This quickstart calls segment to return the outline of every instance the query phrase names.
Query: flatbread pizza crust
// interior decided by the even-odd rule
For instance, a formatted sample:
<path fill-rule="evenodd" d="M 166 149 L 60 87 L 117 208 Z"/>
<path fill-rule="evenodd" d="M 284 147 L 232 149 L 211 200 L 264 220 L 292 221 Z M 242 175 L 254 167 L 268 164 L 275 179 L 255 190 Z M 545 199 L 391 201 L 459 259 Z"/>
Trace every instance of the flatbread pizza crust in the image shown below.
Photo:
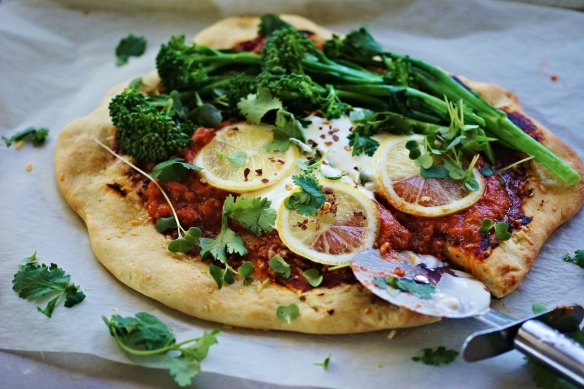
<path fill-rule="evenodd" d="M 330 289 L 318 288 L 305 293 L 295 292 L 273 283 L 261 288 L 259 284 L 244 286 L 240 280 L 219 290 L 209 273 L 208 265 L 197 258 L 167 251 L 168 238 L 157 232 L 128 175 L 129 168 L 102 149 L 93 139 L 113 145 L 115 130 L 108 113 L 108 102 L 129 84 L 125 83 L 112 88 L 94 112 L 71 123 L 61 131 L 55 150 L 55 173 L 58 186 L 64 198 L 86 223 L 93 251 L 101 263 L 117 278 L 129 287 L 170 307 L 198 318 L 240 327 L 326 334 L 356 333 L 384 329 L 410 327 L 431 323 L 439 318 L 421 315 L 377 299 L 360 284 L 346 285 Z M 544 241 L 556 227 L 574 215 L 584 200 L 584 186 L 568 187 L 559 182 L 548 172 L 534 163 L 531 168 L 535 195 L 524 205 L 525 214 L 535 216 L 532 222 L 513 234 L 512 240 L 502 243 L 481 265 L 452 253 L 452 259 L 472 271 L 475 276 L 485 282 L 494 295 L 501 296 L 513 290 L 526 273 Z M 257 17 L 226 18 L 198 34 L 194 42 L 219 48 L 232 47 L 235 43 L 255 37 L 258 23 Z M 522 112 L 517 100 L 510 92 L 491 84 L 469 83 L 470 87 L 478 89 L 493 104 L 503 101 L 515 111 Z M 583 173 L 583 165 L 573 151 L 550 132 L 538 124 L 544 136 L 543 143 Z M 284 19 L 299 28 L 317 32 L 317 39 L 328 39 L 332 33 L 301 17 L 285 15 Z M 301 314 L 289 324 L 276 316 L 277 307 L 297 303 Z M 161 83 L 155 71 L 143 77 L 143 84 L 154 87 Z M 117 183 L 126 192 L 125 197 L 106 185 Z"/>

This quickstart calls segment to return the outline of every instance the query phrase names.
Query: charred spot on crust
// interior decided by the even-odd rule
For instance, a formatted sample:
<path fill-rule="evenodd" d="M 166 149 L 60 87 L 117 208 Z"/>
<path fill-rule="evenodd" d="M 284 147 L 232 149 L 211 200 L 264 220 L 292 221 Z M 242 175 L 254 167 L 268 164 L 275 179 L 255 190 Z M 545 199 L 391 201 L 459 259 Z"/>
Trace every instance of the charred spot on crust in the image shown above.
<path fill-rule="evenodd" d="M 121 187 L 121 185 L 116 182 L 112 182 L 114 183 L 108 183 L 105 185 L 123 197 L 124 197 L 128 194 L 127 193 L 125 189 Z"/>
<path fill-rule="evenodd" d="M 537 141 L 541 141 L 543 139 L 543 135 L 537 126 L 526 116 L 518 112 L 506 112 L 508 119 Z"/>

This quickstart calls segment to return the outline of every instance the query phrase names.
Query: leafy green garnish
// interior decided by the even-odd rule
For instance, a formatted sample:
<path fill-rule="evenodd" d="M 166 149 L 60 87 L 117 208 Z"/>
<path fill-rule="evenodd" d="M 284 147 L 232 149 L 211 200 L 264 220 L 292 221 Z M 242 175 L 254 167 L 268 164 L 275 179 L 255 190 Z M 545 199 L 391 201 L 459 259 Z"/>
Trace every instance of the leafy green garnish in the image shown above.
<path fill-rule="evenodd" d="M 289 278 L 291 274 L 290 265 L 286 262 L 284 260 L 281 256 L 277 255 L 271 258 L 268 263 L 270 268 L 279 276 L 284 278 L 287 279 Z"/>
<path fill-rule="evenodd" d="M 239 168 L 244 166 L 247 160 L 247 153 L 244 151 L 238 151 L 233 153 L 229 155 L 227 155 L 219 150 L 217 149 L 216 148 L 216 153 L 217 157 L 221 160 L 225 158 L 229 161 L 232 166 L 236 168 Z"/>
<path fill-rule="evenodd" d="M 125 65 L 128 61 L 131 56 L 139 57 L 139 56 L 143 55 L 146 49 L 146 39 L 142 36 L 136 36 L 130 33 L 127 37 L 122 39 L 118 44 L 115 50 L 116 58 L 116 65 L 119 67 Z"/>
<path fill-rule="evenodd" d="M 71 283 L 70 279 L 70 275 L 66 274 L 64 270 L 53 263 L 49 266 L 38 263 L 37 252 L 35 251 L 32 256 L 27 257 L 20 261 L 20 270 L 15 274 L 12 282 L 14 291 L 22 298 L 30 301 L 48 297 L 53 297 L 44 308 L 37 307 L 37 310 L 50 318 L 58 302 L 64 298 L 64 306 L 70 308 L 85 300 L 85 294 L 79 290 L 79 286 Z"/>
<path fill-rule="evenodd" d="M 496 223 L 494 227 L 496 239 L 500 241 L 504 241 L 509 239 L 511 238 L 511 234 L 509 231 L 510 225 L 506 223 L 502 222 L 498 223 Z"/>
<path fill-rule="evenodd" d="M 176 229 L 177 227 L 176 221 L 174 217 L 172 216 L 170 217 L 164 217 L 157 219 L 155 225 L 156 229 L 160 232 L 164 232 L 170 229 Z"/>
<path fill-rule="evenodd" d="M 420 175 L 424 178 L 428 179 L 432 178 L 437 179 L 445 179 L 449 177 L 449 173 L 447 169 L 442 166 L 430 166 L 432 167 L 426 169 L 421 167 L 420 171 Z"/>
<path fill-rule="evenodd" d="M 266 151 L 283 151 L 287 150 L 291 142 L 291 138 L 301 141 L 305 141 L 302 124 L 293 114 L 283 109 L 279 109 L 276 114 L 275 127 L 273 130 L 273 140 L 270 144 L 266 145 Z"/>
<path fill-rule="evenodd" d="M 545 305 L 537 303 L 536 303 L 532 305 L 532 310 L 533 314 L 537 314 L 536 315 L 544 312 L 547 311 L 547 307 Z"/>
<path fill-rule="evenodd" d="M 249 231 L 259 236 L 263 232 L 273 231 L 276 217 L 276 213 L 271 207 L 271 202 L 266 198 L 257 197 L 252 199 L 245 197 L 239 197 L 235 198 L 230 194 L 225 200 L 223 208 L 223 214 L 230 219 L 238 222 Z"/>
<path fill-rule="evenodd" d="M 323 275 L 315 268 L 311 268 L 303 272 L 304 277 L 312 287 L 317 287 L 322 283 L 323 279 Z"/>
<path fill-rule="evenodd" d="M 352 155 L 355 156 L 359 155 L 363 153 L 369 156 L 373 156 L 375 152 L 379 146 L 379 142 L 367 135 L 362 135 L 360 131 L 356 129 L 348 135 L 349 144 L 352 148 Z"/>
<path fill-rule="evenodd" d="M 413 294 L 413 295 L 422 299 L 430 299 L 435 290 L 435 289 L 432 285 L 423 283 L 418 283 L 410 279 L 402 277 L 400 278 L 387 275 L 384 279 L 385 283 L 390 286 L 401 291 Z"/>
<path fill-rule="evenodd" d="M 166 368 L 180 387 L 189 386 L 200 371 L 200 362 L 205 359 L 211 346 L 217 343 L 217 338 L 221 331 L 215 329 L 209 333 L 205 331 L 202 336 L 190 339 L 177 343 L 172 331 L 164 323 L 154 316 L 145 312 L 141 312 L 132 317 L 123 317 L 119 315 L 114 315 L 109 319 L 103 315 L 104 321 L 119 347 L 129 354 L 137 357 L 164 356 L 166 360 Z"/>
<path fill-rule="evenodd" d="M 185 232 L 184 236 L 180 236 L 176 239 L 171 241 L 168 246 L 168 250 L 172 252 L 181 252 L 185 253 L 191 251 L 199 241 L 201 234 L 201 230 L 196 227 L 191 227 Z"/>
<path fill-rule="evenodd" d="M 136 77 L 138 78 L 134 78 L 129 84 L 130 89 L 131 88 L 138 89 L 143 85 L 143 81 L 142 77 Z"/>
<path fill-rule="evenodd" d="M 314 365 L 323 367 L 323 369 L 327 369 L 330 363 L 330 358 L 331 360 L 332 353 L 328 353 L 330 354 L 321 362 L 315 362 Z"/>
<path fill-rule="evenodd" d="M 494 224 L 493 220 L 489 219 L 484 219 L 482 222 L 481 226 L 478 231 L 479 233 L 484 234 L 489 233 L 493 227 L 495 225 Z"/>
<path fill-rule="evenodd" d="M 13 135 L 9 137 L 2 136 L 2 140 L 6 143 L 6 147 L 10 147 L 14 143 L 23 140 L 30 140 L 34 146 L 39 146 L 43 144 L 48 136 L 49 130 L 46 128 L 40 128 L 30 127 Z"/>
<path fill-rule="evenodd" d="M 439 346 L 434 350 L 430 348 L 425 348 L 422 350 L 420 355 L 412 357 L 412 361 L 421 362 L 427 365 L 432 365 L 437 366 L 445 364 L 449 364 L 455 360 L 459 353 L 458 351 L 447 349 L 443 346 Z"/>
<path fill-rule="evenodd" d="M 220 233 L 214 238 L 201 238 L 200 240 L 201 256 L 211 255 L 214 258 L 225 264 L 227 263 L 227 254 L 231 254 L 246 255 L 247 250 L 241 237 L 228 227 L 226 221 L 222 226 Z"/>
<path fill-rule="evenodd" d="M 268 36 L 274 31 L 282 27 L 290 25 L 283 21 L 278 15 L 274 14 L 265 14 L 260 17 L 260 22 L 258 30 L 258 36 Z"/>
<path fill-rule="evenodd" d="M 278 318 L 285 321 L 289 324 L 300 315 L 299 307 L 295 304 L 291 304 L 287 306 L 279 306 L 276 311 L 276 314 Z"/>
<path fill-rule="evenodd" d="M 293 176 L 294 183 L 299 186 L 301 190 L 292 194 L 284 200 L 284 203 L 287 208 L 291 210 L 296 210 L 299 214 L 310 216 L 316 214 L 321 206 L 326 202 L 326 197 L 321 186 L 318 181 L 315 175 L 310 173 L 303 173 L 305 174 Z"/>
<path fill-rule="evenodd" d="M 176 181 L 181 182 L 186 178 L 190 171 L 197 171 L 203 168 L 187 163 L 183 158 L 176 157 L 160 163 L 156 165 L 153 169 L 150 174 L 153 178 L 157 178 L 161 181 L 165 183 L 172 181 Z"/>
<path fill-rule="evenodd" d="M 479 169 L 479 171 L 483 176 L 488 177 L 492 176 L 494 173 L 494 171 L 487 165 L 485 165 Z"/>
<path fill-rule="evenodd" d="M 584 250 L 576 250 L 574 254 L 575 255 L 570 255 L 570 253 L 566 253 L 563 258 L 565 261 L 574 263 L 582 268 L 584 268 Z"/>
<path fill-rule="evenodd" d="M 270 111 L 283 108 L 281 100 L 272 96 L 268 89 L 259 89 L 258 93 L 254 94 L 249 94 L 246 98 L 242 98 L 238 104 L 238 107 L 242 115 L 251 123 L 256 124 L 260 124 L 263 117 Z"/>

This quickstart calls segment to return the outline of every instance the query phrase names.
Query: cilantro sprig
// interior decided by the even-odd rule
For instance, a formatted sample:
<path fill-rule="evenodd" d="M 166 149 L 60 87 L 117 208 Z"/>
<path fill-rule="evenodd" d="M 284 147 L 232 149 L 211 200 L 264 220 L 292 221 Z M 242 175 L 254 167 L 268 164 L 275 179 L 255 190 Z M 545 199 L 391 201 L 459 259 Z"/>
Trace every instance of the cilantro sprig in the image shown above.
<path fill-rule="evenodd" d="M 243 256 L 248 252 L 241 237 L 228 226 L 228 219 L 234 220 L 249 231 L 257 235 L 273 230 L 276 216 L 275 211 L 270 208 L 271 202 L 265 198 L 255 198 L 235 197 L 228 195 L 223 205 L 221 230 L 215 238 L 200 238 L 201 257 L 210 256 L 222 263 L 226 267 L 222 268 L 213 264 L 210 268 L 210 272 L 220 289 L 225 281 L 231 283 L 234 275 L 238 275 L 248 281 L 255 268 L 251 262 L 246 262 L 236 270 L 231 267 L 227 260 L 227 254 L 236 254 Z"/>
<path fill-rule="evenodd" d="M 302 215 L 311 216 L 316 214 L 321 206 L 326 202 L 326 197 L 323 191 L 323 187 L 318 182 L 318 180 L 314 174 L 306 172 L 304 174 L 293 176 L 293 182 L 300 187 L 300 191 L 294 193 L 285 199 L 284 203 L 287 208 L 291 210 L 295 210 Z"/>
<path fill-rule="evenodd" d="M 584 268 L 584 250 L 576 250 L 572 256 L 570 253 L 566 253 L 563 258 L 565 261 L 573 263 L 577 265 L 582 268 Z"/>
<path fill-rule="evenodd" d="M 174 335 L 167 325 L 154 316 L 145 312 L 140 312 L 134 316 L 124 317 L 117 315 L 113 315 L 108 319 L 105 315 L 102 318 L 119 347 L 129 354 L 137 357 L 164 356 L 166 368 L 179 386 L 183 387 L 189 386 L 201 370 L 200 362 L 205 359 L 211 346 L 217 343 L 217 338 L 221 331 L 215 329 L 210 332 L 204 332 L 202 336 L 185 340 L 177 343 Z"/>
<path fill-rule="evenodd" d="M 421 350 L 421 354 L 413 357 L 412 358 L 413 361 L 420 362 L 427 365 L 440 366 L 438 365 L 449 364 L 455 360 L 459 353 L 458 351 L 449 349 L 443 346 L 440 346 L 435 349 L 429 348 L 425 348 Z"/>
<path fill-rule="evenodd" d="M 20 263 L 20 270 L 15 274 L 12 282 L 14 291 L 22 298 L 31 301 L 44 299 L 49 297 L 53 297 L 47 304 L 45 308 L 37 307 L 37 310 L 50 318 L 59 301 L 64 300 L 64 306 L 70 308 L 82 302 L 86 297 L 84 293 L 79 290 L 79 286 L 72 283 L 68 274 L 54 263 L 49 266 L 38 263 L 37 252 L 35 251 L 32 256 L 24 258 Z"/>
<path fill-rule="evenodd" d="M 13 143 L 18 142 L 24 140 L 29 140 L 35 146 L 40 146 L 44 144 L 48 136 L 49 130 L 46 128 L 40 128 L 30 127 L 13 135 L 9 137 L 2 136 L 2 140 L 6 143 L 6 147 L 10 147 Z"/>

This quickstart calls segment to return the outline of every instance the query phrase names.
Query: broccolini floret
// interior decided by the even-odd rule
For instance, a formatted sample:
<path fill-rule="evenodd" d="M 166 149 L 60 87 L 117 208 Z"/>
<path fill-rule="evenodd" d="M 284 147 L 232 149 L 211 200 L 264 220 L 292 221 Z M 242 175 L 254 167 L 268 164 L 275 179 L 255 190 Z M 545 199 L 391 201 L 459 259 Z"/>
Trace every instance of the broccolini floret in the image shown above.
<path fill-rule="evenodd" d="M 190 143 L 194 127 L 190 122 L 180 120 L 173 104 L 173 99 L 168 95 L 145 96 L 133 88 L 127 88 L 120 94 L 114 97 L 110 103 L 109 108 L 111 119 L 117 130 L 117 143 L 121 150 L 141 162 L 158 162 L 166 160 L 185 147 Z"/>

